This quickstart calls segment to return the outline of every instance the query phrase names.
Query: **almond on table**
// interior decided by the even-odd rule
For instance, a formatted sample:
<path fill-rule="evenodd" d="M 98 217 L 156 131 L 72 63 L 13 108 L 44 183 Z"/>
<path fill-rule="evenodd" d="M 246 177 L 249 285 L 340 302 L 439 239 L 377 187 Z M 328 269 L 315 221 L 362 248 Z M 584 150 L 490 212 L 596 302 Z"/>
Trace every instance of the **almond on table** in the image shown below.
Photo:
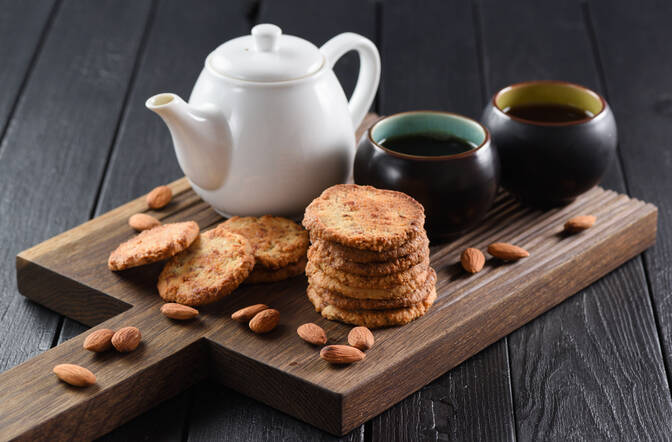
<path fill-rule="evenodd" d="M 243 323 L 248 322 L 258 313 L 264 310 L 271 308 L 264 304 L 256 304 L 238 310 L 231 315 L 231 319 L 235 321 Z"/>
<path fill-rule="evenodd" d="M 485 261 L 485 257 L 481 251 L 475 248 L 466 248 L 461 255 L 461 263 L 463 268 L 468 272 L 473 274 L 479 272 L 484 267 Z"/>
<path fill-rule="evenodd" d="M 529 256 L 529 252 L 522 248 L 508 243 L 500 242 L 489 245 L 487 249 L 488 253 L 495 257 L 505 261 L 513 261 L 528 257 Z"/>
<path fill-rule="evenodd" d="M 366 351 L 372 347 L 374 343 L 374 337 L 371 331 L 366 327 L 362 326 L 358 326 L 353 328 L 348 335 L 348 342 L 351 346 L 356 348 L 362 351 Z"/>
<path fill-rule="evenodd" d="M 564 225 L 564 231 L 570 233 L 576 233 L 587 229 L 593 226 L 596 221 L 596 217 L 592 215 L 581 215 L 570 218 Z"/>
<path fill-rule="evenodd" d="M 332 364 L 348 364 L 360 361 L 365 358 L 365 354 L 360 350 L 354 347 L 347 345 L 331 345 L 323 347 L 320 353 L 320 357 L 324 360 Z"/>
<path fill-rule="evenodd" d="M 297 334 L 305 341 L 311 344 L 316 345 L 324 345 L 327 341 L 327 337 L 325 331 L 321 327 L 316 324 L 312 323 L 307 323 L 302 325 L 297 328 Z"/>
<path fill-rule="evenodd" d="M 82 387 L 92 385 L 96 383 L 96 376 L 89 370 L 76 364 L 59 364 L 53 367 L 53 372 L 59 379 L 68 384 L 73 386 Z"/>
<path fill-rule="evenodd" d="M 172 197 L 172 190 L 167 186 L 163 185 L 155 188 L 147 194 L 146 199 L 148 206 L 152 209 L 159 209 L 164 207 L 171 201 Z"/>

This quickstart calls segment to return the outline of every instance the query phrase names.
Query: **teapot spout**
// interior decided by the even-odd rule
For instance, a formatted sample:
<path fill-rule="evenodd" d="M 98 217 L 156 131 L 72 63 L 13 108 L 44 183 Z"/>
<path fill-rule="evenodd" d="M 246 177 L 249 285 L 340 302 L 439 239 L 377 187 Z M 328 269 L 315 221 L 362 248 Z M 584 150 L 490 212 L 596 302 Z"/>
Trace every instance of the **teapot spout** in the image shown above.
<path fill-rule="evenodd" d="M 187 103 L 178 96 L 171 93 L 162 93 L 149 98 L 146 102 L 146 107 L 159 115 L 169 128 L 178 161 L 182 170 L 192 183 L 205 190 L 211 191 L 220 188 L 226 180 L 230 164 L 232 148 L 232 139 L 230 127 L 223 112 L 213 105 L 195 107 Z"/>

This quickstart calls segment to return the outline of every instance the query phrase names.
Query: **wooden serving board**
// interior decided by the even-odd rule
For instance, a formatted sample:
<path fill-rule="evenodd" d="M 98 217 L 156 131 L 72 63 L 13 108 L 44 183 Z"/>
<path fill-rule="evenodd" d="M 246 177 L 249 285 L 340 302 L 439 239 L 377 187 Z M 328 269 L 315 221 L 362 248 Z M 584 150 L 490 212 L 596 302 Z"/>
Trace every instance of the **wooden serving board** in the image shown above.
<path fill-rule="evenodd" d="M 305 297 L 306 279 L 302 277 L 269 285 L 243 286 L 218 304 L 202 308 L 198 321 L 175 323 L 158 313 L 162 302 L 154 288 L 161 264 L 114 273 L 105 267 L 109 252 L 134 234 L 126 223 L 131 214 L 148 210 L 142 197 L 17 255 L 18 290 L 25 296 L 57 312 L 91 326 L 116 329 L 130 324 L 141 328 L 144 342 L 136 352 L 94 354 L 82 349 L 84 333 L 0 375 L 0 439 L 53 440 L 97 437 L 207 376 L 333 434 L 344 434 L 381 412 L 646 249 L 656 241 L 657 207 L 602 188 L 594 188 L 567 207 L 542 212 L 523 207 L 503 192 L 481 226 L 452 243 L 431 245 L 431 264 L 438 274 L 436 303 L 424 317 L 405 326 L 375 331 L 376 343 L 362 362 L 345 367 L 333 367 L 319 359 L 319 349 L 302 342 L 294 332 L 301 323 L 314 322 L 326 329 L 330 343 L 345 343 L 350 326 L 322 319 Z M 196 220 L 204 231 L 223 219 L 195 195 L 184 178 L 171 184 L 175 197 L 167 209 L 151 213 L 165 222 Z M 528 249 L 530 258 L 508 265 L 491 259 L 480 273 L 468 276 L 459 266 L 459 254 L 468 246 L 483 249 L 493 241 L 507 241 Z M 281 311 L 281 325 L 268 335 L 258 336 L 228 317 L 241 307 L 262 301 Z M 50 372 L 57 363 L 75 363 L 90 368 L 98 377 L 97 385 L 82 389 L 66 386 Z M 593 228 L 571 237 L 560 233 L 565 220 L 576 214 L 596 214 L 598 221 Z"/>

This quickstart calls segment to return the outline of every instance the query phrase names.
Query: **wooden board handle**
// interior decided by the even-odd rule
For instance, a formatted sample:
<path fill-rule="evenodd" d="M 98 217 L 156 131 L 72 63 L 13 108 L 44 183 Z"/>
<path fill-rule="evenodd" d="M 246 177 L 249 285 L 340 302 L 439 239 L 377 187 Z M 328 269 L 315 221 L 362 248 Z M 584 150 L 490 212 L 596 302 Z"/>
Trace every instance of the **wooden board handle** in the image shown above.
<path fill-rule="evenodd" d="M 199 335 L 168 319 L 157 321 L 155 316 L 160 314 L 156 308 L 143 311 L 134 308 L 96 327 L 117 329 L 127 325 L 137 326 L 143 334 L 143 342 L 134 352 L 122 354 L 113 350 L 103 353 L 94 353 L 83 349 L 82 344 L 90 330 L 0 375 L 0 439 L 37 440 L 60 440 L 87 439 L 105 434 L 121 424 L 204 378 L 207 373 L 206 348 Z M 59 380 L 51 371 L 59 363 L 72 363 L 86 367 L 97 375 L 97 384 L 82 388 L 72 387 Z M 190 333 L 195 339 L 189 339 Z"/>

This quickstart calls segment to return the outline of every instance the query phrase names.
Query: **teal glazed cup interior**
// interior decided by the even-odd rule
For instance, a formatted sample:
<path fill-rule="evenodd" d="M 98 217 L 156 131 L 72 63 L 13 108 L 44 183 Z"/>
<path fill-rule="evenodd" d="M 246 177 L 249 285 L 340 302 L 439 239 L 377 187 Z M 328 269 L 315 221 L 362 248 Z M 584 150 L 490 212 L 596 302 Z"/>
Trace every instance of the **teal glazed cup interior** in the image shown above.
<path fill-rule="evenodd" d="M 457 236 L 475 225 L 484 218 L 492 204 L 498 189 L 499 173 L 499 161 L 488 131 L 480 123 L 457 114 L 432 111 L 414 111 L 392 115 L 380 120 L 372 126 L 361 140 L 355 157 L 354 176 L 355 183 L 404 192 L 412 196 L 424 206 L 426 215 L 425 225 L 431 239 L 449 239 Z M 452 155 L 432 156 L 417 155 L 395 151 L 382 145 L 382 140 L 401 135 L 428 135 L 455 136 L 473 145 L 469 150 Z"/>
<path fill-rule="evenodd" d="M 500 156 L 502 169 L 501 185 L 524 202 L 532 206 L 544 208 L 568 204 L 581 194 L 598 184 L 605 172 L 617 147 L 617 129 L 613 114 L 606 101 L 597 93 L 580 85 L 556 81 L 536 81 L 516 84 L 500 90 L 486 107 L 481 120 L 490 131 Z M 560 122 L 536 121 L 511 115 L 506 111 L 513 107 L 532 105 L 569 105 L 586 113 L 586 118 Z"/>

